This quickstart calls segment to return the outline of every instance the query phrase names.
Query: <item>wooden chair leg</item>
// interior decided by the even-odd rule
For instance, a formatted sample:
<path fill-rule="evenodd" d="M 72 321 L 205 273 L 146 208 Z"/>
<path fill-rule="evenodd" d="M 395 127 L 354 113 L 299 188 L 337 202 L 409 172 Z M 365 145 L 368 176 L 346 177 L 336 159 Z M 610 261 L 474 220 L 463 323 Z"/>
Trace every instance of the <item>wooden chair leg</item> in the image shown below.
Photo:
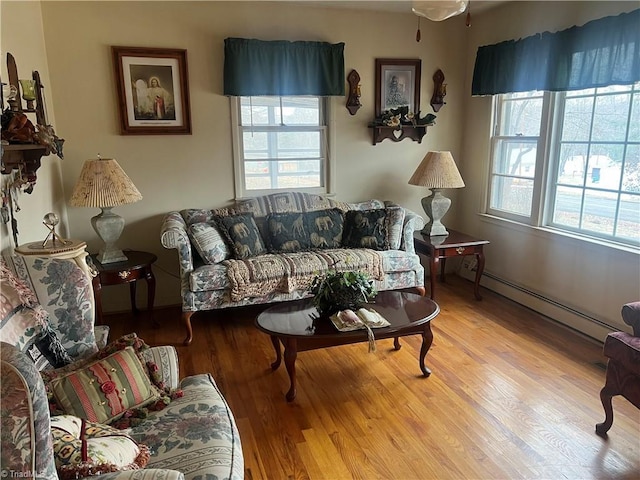
<path fill-rule="evenodd" d="M 187 333 L 186 337 L 183 343 L 186 346 L 190 345 L 193 339 L 193 333 L 191 323 L 191 317 L 194 312 L 192 311 L 187 311 L 182 313 L 182 321 L 186 329 Z"/>
<path fill-rule="evenodd" d="M 606 385 L 601 391 L 600 394 L 601 401 L 605 412 L 605 418 L 604 422 L 597 424 L 595 428 L 597 434 L 601 436 L 605 436 L 611 427 L 613 422 L 612 395 Z"/>

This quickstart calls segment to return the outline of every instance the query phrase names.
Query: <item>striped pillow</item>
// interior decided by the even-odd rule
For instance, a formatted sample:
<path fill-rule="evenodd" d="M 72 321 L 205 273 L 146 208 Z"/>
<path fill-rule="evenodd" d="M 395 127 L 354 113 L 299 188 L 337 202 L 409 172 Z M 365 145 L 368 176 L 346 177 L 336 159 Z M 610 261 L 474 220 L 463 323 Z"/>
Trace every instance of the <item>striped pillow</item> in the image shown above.
<path fill-rule="evenodd" d="M 108 423 L 117 419 L 127 411 L 147 405 L 160 399 L 161 393 L 150 381 L 144 367 L 131 346 L 87 365 L 83 368 L 53 379 L 47 387 L 58 405 L 65 413 L 98 423 Z"/>

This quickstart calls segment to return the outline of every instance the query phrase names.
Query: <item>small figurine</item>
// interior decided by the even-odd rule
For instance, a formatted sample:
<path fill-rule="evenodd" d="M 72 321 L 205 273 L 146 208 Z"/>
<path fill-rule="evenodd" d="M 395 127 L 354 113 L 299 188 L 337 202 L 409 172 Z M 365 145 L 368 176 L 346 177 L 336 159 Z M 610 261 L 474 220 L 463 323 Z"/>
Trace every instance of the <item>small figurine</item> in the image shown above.
<path fill-rule="evenodd" d="M 60 245 L 66 245 L 71 243 L 70 241 L 63 239 L 55 232 L 55 227 L 59 222 L 59 218 L 55 213 L 51 212 L 45 215 L 43 219 L 43 224 L 50 230 L 46 237 L 41 246 L 44 248 L 51 237 L 51 242 L 53 246 Z"/>

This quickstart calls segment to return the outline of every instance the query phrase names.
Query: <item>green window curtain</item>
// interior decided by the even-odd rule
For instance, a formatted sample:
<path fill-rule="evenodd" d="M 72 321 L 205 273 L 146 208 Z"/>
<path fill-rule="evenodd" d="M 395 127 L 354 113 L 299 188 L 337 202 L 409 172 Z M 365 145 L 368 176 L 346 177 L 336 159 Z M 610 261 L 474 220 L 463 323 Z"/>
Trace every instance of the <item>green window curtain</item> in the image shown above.
<path fill-rule="evenodd" d="M 631 12 L 592 21 L 580 27 L 576 26 L 554 33 L 547 32 L 513 41 L 507 41 L 492 45 L 479 47 L 475 64 L 472 87 L 472 95 L 489 95 L 537 90 L 542 91 L 566 91 L 613 85 L 625 85 L 640 81 L 640 9 Z"/>
<path fill-rule="evenodd" d="M 288 95 L 341 96 L 345 95 L 344 56 L 344 43 L 331 44 L 324 42 L 298 41 L 263 41 L 254 39 L 226 38 L 225 43 L 224 84 L 224 94 L 230 96 L 279 96 Z"/>

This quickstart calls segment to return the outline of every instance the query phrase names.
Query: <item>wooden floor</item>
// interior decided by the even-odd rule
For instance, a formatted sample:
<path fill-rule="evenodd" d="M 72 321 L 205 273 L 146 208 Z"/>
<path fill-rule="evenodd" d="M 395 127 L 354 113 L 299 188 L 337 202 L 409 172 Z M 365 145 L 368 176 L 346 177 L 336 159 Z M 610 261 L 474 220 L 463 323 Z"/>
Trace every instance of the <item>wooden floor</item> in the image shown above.
<path fill-rule="evenodd" d="M 223 392 L 237 420 L 243 446 L 246 479 L 567 479 L 640 479 L 640 411 L 621 397 L 614 397 L 615 421 L 606 441 L 594 434 L 594 424 L 605 419 L 598 395 L 605 377 L 603 347 L 483 288 L 483 301 L 474 301 L 471 283 L 451 275 L 446 285 L 438 284 L 439 316 L 433 320 L 434 343 L 425 361 L 433 373 L 428 379 L 421 376 L 418 363 L 420 336 L 402 338 L 402 350 L 392 350 L 393 340 L 377 341 L 377 352 L 368 354 L 366 343 L 299 353 L 297 363 L 298 395 L 292 404 L 283 398 L 290 385 L 283 365 L 273 373 L 268 365 L 275 359 L 270 339 L 252 325 L 260 307 L 194 314 L 194 340 L 190 348 L 180 345 L 184 334 L 179 322 L 179 308 L 157 309 L 155 314 L 162 327 L 153 328 L 145 312 L 136 318 L 123 314 L 107 316 L 112 339 L 134 330 L 151 345 L 172 344 L 178 348 L 182 375 L 211 372 Z"/>

